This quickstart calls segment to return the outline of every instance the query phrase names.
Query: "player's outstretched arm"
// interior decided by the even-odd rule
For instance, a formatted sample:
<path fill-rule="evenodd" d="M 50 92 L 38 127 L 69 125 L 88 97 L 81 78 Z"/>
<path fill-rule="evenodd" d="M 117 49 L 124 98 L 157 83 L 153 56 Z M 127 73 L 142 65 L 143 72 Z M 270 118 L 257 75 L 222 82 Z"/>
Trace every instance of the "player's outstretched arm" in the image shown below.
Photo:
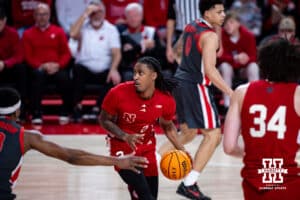
<path fill-rule="evenodd" d="M 34 149 L 48 156 L 62 160 L 74 165 L 82 165 L 97 166 L 95 165 L 110 166 L 115 165 L 123 169 L 130 169 L 134 171 L 139 172 L 134 168 L 137 167 L 142 168 L 146 168 L 148 162 L 146 158 L 140 157 L 135 157 L 131 156 L 120 158 L 93 154 L 85 151 L 74 149 L 64 147 L 50 141 L 46 140 L 42 134 L 37 131 L 33 131 L 25 130 L 24 136 L 24 140 L 25 152 L 31 149 Z"/>

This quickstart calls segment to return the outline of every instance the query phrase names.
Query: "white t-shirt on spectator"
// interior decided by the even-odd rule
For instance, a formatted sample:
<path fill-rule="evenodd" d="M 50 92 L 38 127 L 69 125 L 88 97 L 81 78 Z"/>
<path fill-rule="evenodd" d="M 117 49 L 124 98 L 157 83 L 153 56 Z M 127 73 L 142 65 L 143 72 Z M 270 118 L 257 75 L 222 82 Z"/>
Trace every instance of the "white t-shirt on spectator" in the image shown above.
<path fill-rule="evenodd" d="M 79 50 L 78 47 L 78 41 L 71 39 L 69 41 L 69 46 L 71 50 L 72 54 L 75 59 L 75 63 L 83 65 L 88 68 L 91 72 L 100 73 L 110 68 L 112 60 L 112 48 L 121 48 L 121 45 L 119 33 L 116 27 L 112 24 L 105 20 L 99 30 L 95 30 L 87 21 L 83 26 L 81 32 L 81 45 Z"/>

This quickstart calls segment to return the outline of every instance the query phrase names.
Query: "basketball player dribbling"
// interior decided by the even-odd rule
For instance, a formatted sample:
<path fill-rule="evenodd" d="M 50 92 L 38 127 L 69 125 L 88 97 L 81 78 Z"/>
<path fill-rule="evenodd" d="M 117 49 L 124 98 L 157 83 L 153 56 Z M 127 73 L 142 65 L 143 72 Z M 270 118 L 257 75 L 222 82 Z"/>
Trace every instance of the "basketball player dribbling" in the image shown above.
<path fill-rule="evenodd" d="M 179 82 L 179 86 L 175 88 L 173 94 L 176 101 L 177 113 L 181 133 L 178 138 L 181 142 L 185 144 L 193 140 L 200 129 L 203 139 L 196 152 L 193 164 L 193 170 L 189 173 L 178 187 L 176 192 L 181 195 L 190 199 L 209 200 L 210 198 L 202 193 L 198 188 L 197 181 L 199 177 L 221 140 L 221 135 L 220 122 L 217 109 L 214 100 L 211 89 L 211 84 L 213 84 L 224 93 L 231 97 L 232 92 L 231 88 L 227 85 L 216 68 L 216 60 L 217 52 L 220 47 L 219 38 L 216 32 L 223 23 L 225 16 L 223 0 L 201 0 L 199 3 L 199 8 L 202 18 L 193 21 L 185 27 L 182 37 L 183 42 L 182 55 L 178 60 L 180 63 L 175 75 Z M 162 145 L 159 151 L 161 155 L 173 148 L 171 144 L 167 143 Z"/>
<path fill-rule="evenodd" d="M 263 200 L 267 199 L 274 200 L 280 200 L 284 199 L 295 200 L 300 200 L 300 169 L 295 161 L 297 152 L 299 152 L 300 142 L 300 85 L 296 83 L 300 78 L 300 45 L 294 45 L 283 39 L 278 39 L 280 40 L 268 43 L 259 50 L 258 62 L 264 80 L 257 81 L 238 87 L 233 94 L 229 109 L 225 120 L 224 131 L 224 139 L 223 144 L 225 153 L 235 156 L 243 157 L 244 165 L 241 174 L 243 180 L 242 184 L 245 200 Z M 241 133 L 244 143 L 244 147 L 238 143 L 238 138 Z"/>
<path fill-rule="evenodd" d="M 142 174 L 135 174 L 128 170 L 124 170 L 116 169 L 123 181 L 127 183 L 129 187 L 129 191 L 132 199 L 147 200 L 152 200 L 157 199 L 158 191 L 158 168 L 155 153 L 156 145 L 155 132 L 154 127 L 158 120 L 163 130 L 170 141 L 174 145 L 176 149 L 185 150 L 182 144 L 177 141 L 177 130 L 172 120 L 175 114 L 175 102 L 171 94 L 172 89 L 176 86 L 177 82 L 171 79 L 165 79 L 162 74 L 160 63 L 155 58 L 149 57 L 141 57 L 134 67 L 133 81 L 122 83 L 110 90 L 106 96 L 102 105 L 102 110 L 100 116 L 100 123 L 108 132 L 111 156 L 121 156 L 134 152 L 135 155 L 144 156 L 149 160 L 148 168 L 143 170 Z"/>
<path fill-rule="evenodd" d="M 20 108 L 21 104 L 20 97 L 16 90 L 9 88 L 0 88 L 0 200 L 11 200 L 16 198 L 16 194 L 13 194 L 12 190 L 15 185 L 19 175 L 24 154 L 31 149 L 36 150 L 48 156 L 62 160 L 74 165 L 105 165 L 103 166 L 115 165 L 119 168 L 133 170 L 134 172 L 140 173 L 140 169 L 147 167 L 148 162 L 146 158 L 131 156 L 121 158 L 97 155 L 80 150 L 63 147 L 45 139 L 40 132 L 31 130 L 24 130 L 24 128 L 17 124 L 16 121 L 20 113 Z"/>

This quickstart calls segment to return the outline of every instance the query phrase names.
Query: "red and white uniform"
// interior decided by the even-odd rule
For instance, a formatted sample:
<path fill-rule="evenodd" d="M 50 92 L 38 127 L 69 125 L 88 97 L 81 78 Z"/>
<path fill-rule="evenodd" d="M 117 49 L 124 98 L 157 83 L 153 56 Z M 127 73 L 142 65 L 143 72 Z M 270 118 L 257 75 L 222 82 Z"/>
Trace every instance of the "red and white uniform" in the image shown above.
<path fill-rule="evenodd" d="M 245 199 L 288 199 L 300 199 L 300 181 L 299 170 L 295 161 L 296 155 L 299 148 L 300 130 L 300 118 L 295 111 L 294 104 L 294 97 L 297 83 L 272 83 L 262 80 L 250 84 L 246 93 L 242 107 L 241 113 L 242 119 L 242 134 L 245 144 L 244 168 L 242 170 L 241 174 L 243 178 L 243 186 Z"/>
<path fill-rule="evenodd" d="M 0 116 L 0 199 L 11 200 L 16 198 L 16 195 L 12 193 L 12 189 L 16 183 L 21 169 L 24 152 L 24 128 L 19 125 L 14 121 L 6 117 Z"/>
<path fill-rule="evenodd" d="M 164 93 L 156 89 L 153 96 L 151 99 L 143 99 L 138 96 L 133 81 L 121 83 L 109 91 L 104 100 L 101 108 L 110 114 L 117 116 L 116 124 L 125 132 L 129 134 L 135 134 L 137 133 L 144 134 L 144 139 L 143 144 L 138 144 L 134 155 L 147 157 L 150 163 L 148 167 L 144 172 L 145 176 L 157 176 L 158 172 L 156 164 L 155 151 L 156 141 L 154 127 L 157 122 L 158 118 L 162 117 L 166 120 L 171 120 L 175 114 L 175 108 L 176 110 L 175 102 L 172 96 Z M 133 151 L 127 143 L 114 137 L 110 137 L 110 152 L 112 156 L 120 156 L 132 153 Z"/>

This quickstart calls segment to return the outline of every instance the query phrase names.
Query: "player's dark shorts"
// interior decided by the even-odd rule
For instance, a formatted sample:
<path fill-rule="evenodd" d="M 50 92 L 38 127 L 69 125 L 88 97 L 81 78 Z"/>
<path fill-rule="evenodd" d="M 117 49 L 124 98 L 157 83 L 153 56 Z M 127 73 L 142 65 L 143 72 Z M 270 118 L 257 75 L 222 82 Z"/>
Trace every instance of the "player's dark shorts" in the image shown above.
<path fill-rule="evenodd" d="M 179 86 L 174 89 L 173 94 L 176 101 L 177 115 L 179 123 L 186 123 L 189 128 L 198 128 L 209 129 L 216 128 L 220 127 L 220 122 L 216 105 L 211 91 L 211 87 L 209 86 L 187 82 L 180 81 Z"/>

